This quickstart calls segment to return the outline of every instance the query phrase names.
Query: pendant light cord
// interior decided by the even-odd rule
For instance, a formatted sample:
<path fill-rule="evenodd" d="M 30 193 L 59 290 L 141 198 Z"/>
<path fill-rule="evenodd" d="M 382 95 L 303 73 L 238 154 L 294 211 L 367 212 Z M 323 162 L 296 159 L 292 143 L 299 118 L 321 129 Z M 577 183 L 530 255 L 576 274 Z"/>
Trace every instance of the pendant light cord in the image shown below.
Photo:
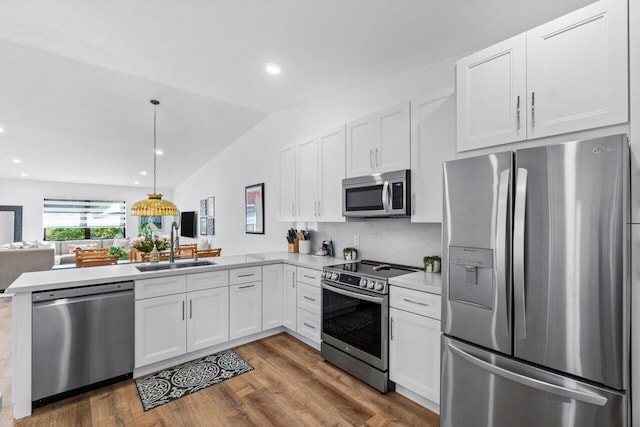
<path fill-rule="evenodd" d="M 160 102 L 152 100 L 151 102 L 154 106 L 154 131 L 153 135 L 154 143 L 153 151 L 154 159 L 154 179 L 153 194 L 157 194 L 156 189 L 156 181 L 157 161 L 157 157 L 156 126 L 157 106 Z"/>

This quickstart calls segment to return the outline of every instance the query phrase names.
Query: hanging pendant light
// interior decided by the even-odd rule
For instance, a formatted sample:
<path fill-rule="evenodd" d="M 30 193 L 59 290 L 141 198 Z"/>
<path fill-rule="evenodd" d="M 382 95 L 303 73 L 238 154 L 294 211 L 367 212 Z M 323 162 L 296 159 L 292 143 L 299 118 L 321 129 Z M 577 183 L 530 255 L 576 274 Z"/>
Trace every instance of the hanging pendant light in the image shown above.
<path fill-rule="evenodd" d="M 177 216 L 179 211 L 176 206 L 171 202 L 166 200 L 162 200 L 162 194 L 156 194 L 156 165 L 157 161 L 156 132 L 156 111 L 160 101 L 154 100 L 149 101 L 154 105 L 154 144 L 153 148 L 154 156 L 154 161 L 153 194 L 148 194 L 148 199 L 136 202 L 132 205 L 131 214 L 135 216 Z"/>

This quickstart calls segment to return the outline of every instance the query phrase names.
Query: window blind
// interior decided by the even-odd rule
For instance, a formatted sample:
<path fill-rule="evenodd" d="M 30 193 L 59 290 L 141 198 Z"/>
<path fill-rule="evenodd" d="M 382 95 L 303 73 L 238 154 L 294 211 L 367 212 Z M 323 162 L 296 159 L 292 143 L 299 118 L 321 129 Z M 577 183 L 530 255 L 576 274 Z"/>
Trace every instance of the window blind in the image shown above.
<path fill-rule="evenodd" d="M 126 208 L 125 201 L 111 200 L 92 200 L 62 199 L 44 198 L 43 223 L 45 228 L 54 227 L 66 228 L 71 227 L 125 227 L 126 223 Z"/>

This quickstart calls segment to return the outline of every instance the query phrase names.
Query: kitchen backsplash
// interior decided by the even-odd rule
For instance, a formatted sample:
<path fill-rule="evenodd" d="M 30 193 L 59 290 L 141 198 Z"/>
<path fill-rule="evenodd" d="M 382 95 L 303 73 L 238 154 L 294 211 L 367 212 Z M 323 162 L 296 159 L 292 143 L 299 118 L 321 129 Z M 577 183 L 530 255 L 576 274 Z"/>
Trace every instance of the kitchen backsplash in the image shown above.
<path fill-rule="evenodd" d="M 408 218 L 352 220 L 346 223 L 319 223 L 314 225 L 318 228 L 312 238 L 312 251 L 318 250 L 324 240 L 333 240 L 336 256 L 342 257 L 342 251 L 344 247 L 356 247 L 358 251 L 358 258 L 375 260 L 419 267 L 423 267 L 423 257 L 430 255 L 441 255 L 441 224 L 412 224 Z M 359 246 L 354 245 L 354 236 L 359 236 Z"/>

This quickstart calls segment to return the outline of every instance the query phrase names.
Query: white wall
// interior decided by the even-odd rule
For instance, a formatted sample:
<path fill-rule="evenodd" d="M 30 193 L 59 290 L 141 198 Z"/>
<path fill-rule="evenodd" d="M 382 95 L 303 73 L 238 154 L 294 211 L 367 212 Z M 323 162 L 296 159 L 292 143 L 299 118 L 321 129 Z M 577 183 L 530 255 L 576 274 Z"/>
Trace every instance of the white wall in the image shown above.
<path fill-rule="evenodd" d="M 270 115 L 217 156 L 174 189 L 174 201 L 186 210 L 198 210 L 199 200 L 209 196 L 216 196 L 216 235 L 208 238 L 214 247 L 223 247 L 223 254 L 232 254 L 263 251 L 286 250 L 286 230 L 294 224 L 277 222 L 278 198 L 279 148 L 298 140 L 370 114 L 405 101 L 424 96 L 454 82 L 453 58 L 432 65 L 418 68 L 310 103 Z M 247 235 L 244 231 L 244 186 L 265 182 L 265 235 Z M 379 229 L 342 223 L 338 228 L 328 228 L 346 236 L 351 233 L 350 229 L 355 226 L 365 242 L 375 239 Z M 417 233 L 431 240 L 421 251 L 435 251 L 440 245 L 439 232 L 422 230 Z M 394 224 L 402 230 L 400 234 L 410 234 L 427 226 L 413 225 L 405 220 Z M 388 257 L 400 259 L 394 249 L 388 252 L 381 248 L 381 253 L 376 252 L 376 256 L 385 261 Z M 325 225 L 318 224 L 320 231 L 325 230 Z"/>
<path fill-rule="evenodd" d="M 135 202 L 146 198 L 150 190 L 145 188 L 81 184 L 61 183 L 36 181 L 0 179 L 0 205 L 18 205 L 23 206 L 23 240 L 34 240 L 43 238 L 43 200 L 48 197 L 71 198 L 104 199 L 110 199 L 125 200 L 127 209 Z M 128 237 L 135 237 L 138 233 L 138 217 L 127 216 L 126 231 Z M 164 194 L 163 198 L 172 201 L 172 190 L 158 190 Z M 163 221 L 163 228 L 168 234 L 171 219 L 166 216 Z"/>

